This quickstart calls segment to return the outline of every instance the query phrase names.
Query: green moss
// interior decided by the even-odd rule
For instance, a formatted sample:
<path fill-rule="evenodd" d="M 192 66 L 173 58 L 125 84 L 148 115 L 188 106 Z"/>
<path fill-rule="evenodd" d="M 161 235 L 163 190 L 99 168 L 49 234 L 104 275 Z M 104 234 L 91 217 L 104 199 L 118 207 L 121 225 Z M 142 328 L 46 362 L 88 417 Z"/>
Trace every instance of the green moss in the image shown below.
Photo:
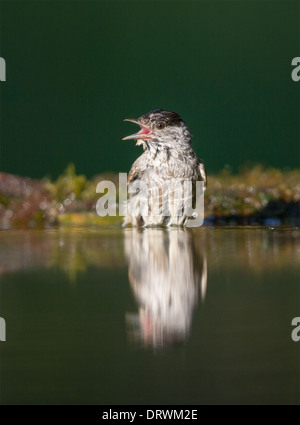
<path fill-rule="evenodd" d="M 2 206 L 7 207 L 9 204 L 9 198 L 6 196 L 2 194 L 0 194 L 0 205 L 4 205 Z"/>
<path fill-rule="evenodd" d="M 121 225 L 122 221 L 122 218 L 118 216 L 113 217 L 109 216 L 104 217 L 100 217 L 95 213 L 92 212 L 88 213 L 81 212 L 83 213 L 78 213 L 60 214 L 58 217 L 58 221 L 59 225 L 64 226 L 98 226 L 103 227 L 113 225 Z"/>
<path fill-rule="evenodd" d="M 83 175 L 76 175 L 76 172 L 74 164 L 69 164 L 65 171 L 58 177 L 56 181 L 52 182 L 50 181 L 46 182 L 46 186 L 53 196 L 55 200 L 59 202 L 63 202 L 68 199 L 72 200 L 77 199 L 81 199 L 83 191 L 87 188 L 87 178 Z"/>

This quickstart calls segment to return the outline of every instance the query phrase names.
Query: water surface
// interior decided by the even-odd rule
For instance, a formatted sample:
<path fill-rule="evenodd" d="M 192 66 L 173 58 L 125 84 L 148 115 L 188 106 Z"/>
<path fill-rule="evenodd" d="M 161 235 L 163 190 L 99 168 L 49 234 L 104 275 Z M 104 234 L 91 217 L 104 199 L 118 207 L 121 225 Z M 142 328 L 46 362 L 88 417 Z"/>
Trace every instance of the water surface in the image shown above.
<path fill-rule="evenodd" d="M 300 403 L 300 373 L 299 352 L 300 344 L 291 340 L 291 320 L 300 314 L 299 292 L 300 260 L 300 231 L 294 228 L 203 228 L 191 230 L 129 229 L 110 228 L 106 229 L 60 229 L 44 231 L 0 231 L 0 273 L 1 315 L 6 321 L 6 342 L 1 342 L 1 404 L 139 404 Z"/>

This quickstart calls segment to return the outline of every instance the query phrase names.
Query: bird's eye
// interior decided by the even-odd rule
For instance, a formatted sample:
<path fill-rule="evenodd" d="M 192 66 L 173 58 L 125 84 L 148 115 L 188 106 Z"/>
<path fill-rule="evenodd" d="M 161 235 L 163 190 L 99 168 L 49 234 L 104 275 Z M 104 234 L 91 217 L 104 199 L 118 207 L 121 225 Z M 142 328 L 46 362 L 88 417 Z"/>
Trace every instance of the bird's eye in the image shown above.
<path fill-rule="evenodd" d="M 165 123 L 164 122 L 160 122 L 156 125 L 157 129 L 163 129 L 165 127 Z"/>

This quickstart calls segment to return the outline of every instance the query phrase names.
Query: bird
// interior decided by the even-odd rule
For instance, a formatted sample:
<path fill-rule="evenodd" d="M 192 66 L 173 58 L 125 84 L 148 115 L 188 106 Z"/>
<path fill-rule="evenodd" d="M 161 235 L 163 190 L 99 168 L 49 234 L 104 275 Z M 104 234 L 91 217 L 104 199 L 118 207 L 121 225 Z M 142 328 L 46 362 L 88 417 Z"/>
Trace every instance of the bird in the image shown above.
<path fill-rule="evenodd" d="M 127 212 L 123 221 L 124 226 L 144 227 L 157 226 L 185 226 L 190 216 L 186 198 L 176 190 L 178 183 L 190 182 L 193 186 L 193 203 L 195 199 L 195 185 L 196 181 L 202 181 L 205 191 L 207 178 L 204 162 L 198 158 L 192 146 L 192 138 L 189 128 L 178 113 L 160 109 L 155 109 L 143 115 L 137 119 L 125 119 L 125 121 L 137 124 L 141 130 L 122 139 L 123 140 L 136 140 L 136 146 L 141 145 L 144 151 L 133 164 L 129 173 L 127 181 L 129 196 L 127 203 Z"/>

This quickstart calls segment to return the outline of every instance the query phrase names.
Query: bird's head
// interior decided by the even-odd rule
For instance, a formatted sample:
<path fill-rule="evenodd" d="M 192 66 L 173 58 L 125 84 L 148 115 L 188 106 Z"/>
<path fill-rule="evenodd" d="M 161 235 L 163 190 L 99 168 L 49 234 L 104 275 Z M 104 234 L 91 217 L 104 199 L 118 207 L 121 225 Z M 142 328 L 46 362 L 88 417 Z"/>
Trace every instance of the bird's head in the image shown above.
<path fill-rule="evenodd" d="M 191 135 L 188 128 L 178 113 L 157 109 L 146 114 L 137 119 L 125 119 L 125 121 L 132 122 L 140 126 L 140 131 L 124 138 L 121 140 L 128 140 L 133 139 L 137 140 L 137 144 L 143 144 L 144 148 L 150 147 L 156 145 L 164 146 L 165 145 L 172 149 L 180 146 L 184 147 L 184 145 L 191 143 Z"/>

